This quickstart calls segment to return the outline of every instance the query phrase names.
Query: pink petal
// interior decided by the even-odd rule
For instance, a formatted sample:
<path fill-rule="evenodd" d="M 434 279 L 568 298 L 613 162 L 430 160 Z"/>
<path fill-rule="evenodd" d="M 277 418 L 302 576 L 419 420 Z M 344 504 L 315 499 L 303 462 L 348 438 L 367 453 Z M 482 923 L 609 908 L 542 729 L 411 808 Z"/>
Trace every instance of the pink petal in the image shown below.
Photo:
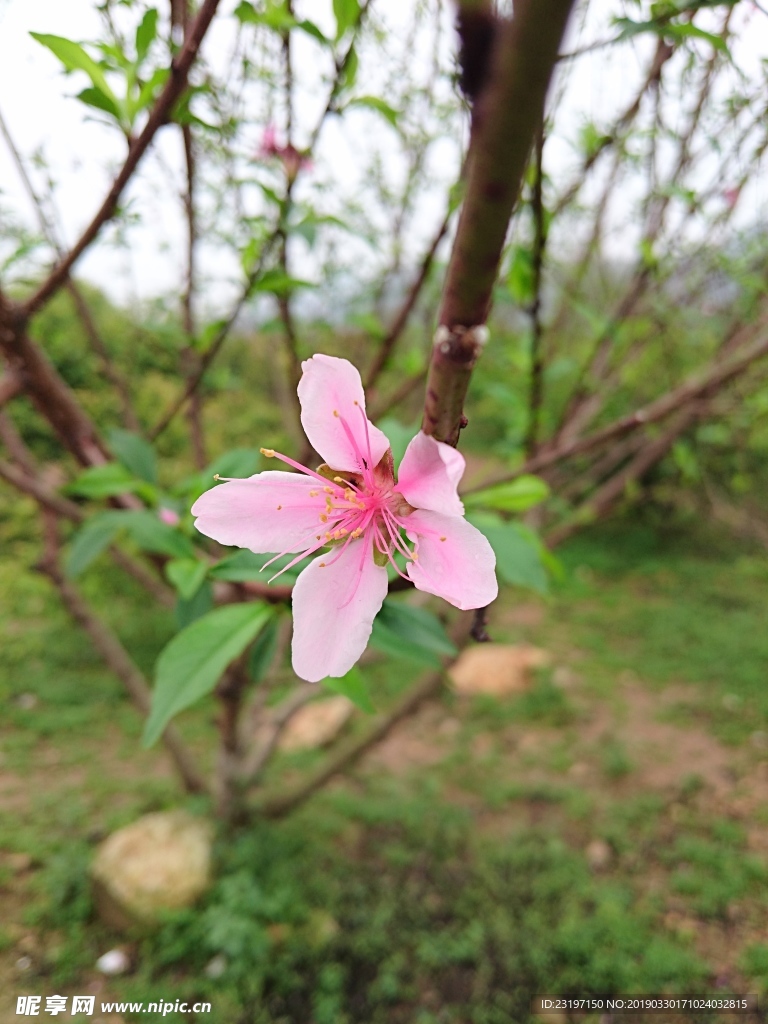
<path fill-rule="evenodd" d="M 349 472 L 364 472 L 363 458 L 374 469 L 390 446 L 386 435 L 367 420 L 365 413 L 365 399 L 359 372 L 348 360 L 319 354 L 302 363 L 303 374 L 298 386 L 298 393 L 302 409 L 301 421 L 310 444 L 330 467 Z M 342 423 L 343 418 L 354 440 L 349 438 Z"/>
<path fill-rule="evenodd" d="M 402 460 L 398 473 L 397 489 L 413 507 L 439 512 L 451 516 L 460 516 L 464 514 L 464 507 L 456 492 L 465 468 L 465 459 L 456 449 L 427 435 L 420 431 L 410 442 Z"/>
<path fill-rule="evenodd" d="M 319 516 L 324 510 L 323 496 L 310 497 L 309 491 L 322 489 L 315 479 L 296 473 L 267 471 L 243 480 L 233 480 L 216 486 L 199 497 L 192 507 L 196 527 L 201 533 L 226 545 L 236 545 L 260 553 L 304 551 L 314 541 L 322 525 Z"/>
<path fill-rule="evenodd" d="M 440 597 L 462 610 L 484 607 L 492 602 L 499 592 L 495 574 L 495 555 L 486 537 L 462 517 L 444 515 L 432 511 L 417 510 L 405 520 L 406 531 L 410 539 L 417 542 L 418 561 L 407 564 L 407 572 L 417 588 Z"/>
<path fill-rule="evenodd" d="M 341 677 L 355 664 L 364 651 L 371 633 L 373 621 L 388 593 L 387 569 L 374 564 L 371 539 L 363 538 L 349 544 L 336 562 L 322 566 L 322 562 L 330 563 L 335 556 L 334 550 L 316 559 L 300 574 L 293 590 L 293 669 L 298 677 L 316 683 L 326 677 Z"/>

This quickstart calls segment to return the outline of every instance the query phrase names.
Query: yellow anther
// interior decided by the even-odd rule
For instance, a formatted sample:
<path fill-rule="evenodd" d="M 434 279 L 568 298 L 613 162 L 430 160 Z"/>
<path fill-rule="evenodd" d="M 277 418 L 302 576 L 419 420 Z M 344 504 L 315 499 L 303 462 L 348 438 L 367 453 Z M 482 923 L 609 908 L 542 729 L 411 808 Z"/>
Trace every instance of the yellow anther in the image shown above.
<path fill-rule="evenodd" d="M 319 565 L 319 567 L 326 567 L 326 563 L 322 562 L 320 562 Z"/>
<path fill-rule="evenodd" d="M 337 410 L 333 410 L 333 415 L 338 418 L 339 416 L 339 414 Z"/>
<path fill-rule="evenodd" d="M 320 514 L 319 518 L 321 522 L 325 522 L 324 523 L 328 521 L 328 516 L 325 514 Z"/>
<path fill-rule="evenodd" d="M 261 454 L 268 458 L 272 458 L 275 457 L 275 451 L 271 449 L 261 448 L 260 449 Z"/>
<path fill-rule="evenodd" d="M 439 538 L 441 542 L 444 542 L 448 539 L 444 536 L 443 536 Z"/>
<path fill-rule="evenodd" d="M 357 528 L 351 533 L 351 537 L 355 539 L 359 538 L 362 534 L 363 532 L 362 528 Z"/>
<path fill-rule="evenodd" d="M 308 493 L 310 497 L 315 497 L 319 495 L 319 490 L 312 490 Z"/>
<path fill-rule="evenodd" d="M 215 481 L 219 481 L 221 479 L 220 474 L 216 473 L 218 474 L 214 474 L 213 478 Z"/>
<path fill-rule="evenodd" d="M 332 495 L 335 493 L 333 489 L 326 485 L 323 489 L 325 493 Z"/>
<path fill-rule="evenodd" d="M 335 483 L 341 484 L 345 481 L 339 476 L 337 476 L 333 478 Z"/>
<path fill-rule="evenodd" d="M 344 492 L 344 497 L 347 501 L 352 502 L 355 496 L 353 491 L 348 487 Z"/>
<path fill-rule="evenodd" d="M 333 538 L 333 534 L 330 532 L 326 532 L 325 534 L 325 538 L 326 542 L 330 542 Z"/>

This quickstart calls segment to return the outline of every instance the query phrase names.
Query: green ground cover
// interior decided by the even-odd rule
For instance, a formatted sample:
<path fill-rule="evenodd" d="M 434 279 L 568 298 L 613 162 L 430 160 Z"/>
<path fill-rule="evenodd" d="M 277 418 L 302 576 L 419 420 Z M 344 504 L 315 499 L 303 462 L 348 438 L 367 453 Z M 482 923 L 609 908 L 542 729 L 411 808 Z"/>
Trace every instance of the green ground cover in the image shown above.
<path fill-rule="evenodd" d="M 768 711 L 767 556 L 704 527 L 665 529 L 627 521 L 577 538 L 561 553 L 566 572 L 547 601 L 506 589 L 495 610 L 494 639 L 538 644 L 554 659 L 528 690 L 513 698 L 466 701 L 446 691 L 369 754 L 349 778 L 337 781 L 287 821 L 260 824 L 219 841 L 217 881 L 198 909 L 169 917 L 163 928 L 134 945 L 135 971 L 103 987 L 103 1000 L 211 1000 L 210 1024 L 499 1023 L 528 1020 L 530 995 L 543 991 L 566 993 L 760 991 L 768 999 Z M 30 569 L 37 553 L 26 508 L 2 509 L 3 548 L 0 557 L 0 697 L 4 710 L 0 734 L 0 1021 L 13 1020 L 17 992 L 76 993 L 95 979 L 95 958 L 119 942 L 93 915 L 86 869 L 96 841 L 143 812 L 178 805 L 179 792 L 162 753 L 139 748 L 140 723 L 121 691 L 55 601 L 44 578 Z M 173 629 L 170 614 L 145 609 L 132 582 L 105 565 L 92 568 L 84 583 L 146 672 Z M 373 691 L 383 705 L 419 669 L 403 662 L 372 665 Z M 180 717 L 180 726 L 204 757 L 215 707 L 211 701 Z M 307 768 L 318 755 L 284 755 L 273 771 Z M 209 978 L 214 957 L 222 973 Z"/>

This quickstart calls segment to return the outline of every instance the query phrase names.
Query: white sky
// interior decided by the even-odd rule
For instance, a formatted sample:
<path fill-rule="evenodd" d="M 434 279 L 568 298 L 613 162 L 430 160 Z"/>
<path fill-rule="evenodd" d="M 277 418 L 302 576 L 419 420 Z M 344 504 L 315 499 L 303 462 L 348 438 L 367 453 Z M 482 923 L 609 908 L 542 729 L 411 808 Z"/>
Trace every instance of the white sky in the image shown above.
<path fill-rule="evenodd" d="M 31 30 L 85 40 L 99 36 L 100 20 L 90 0 L 0 0 L 0 108 L 21 151 L 28 157 L 43 148 L 57 184 L 58 205 L 66 242 L 73 241 L 98 207 L 110 181 L 110 172 L 122 161 L 125 146 L 118 134 L 88 117 L 86 108 L 71 97 L 84 86 L 83 75 L 64 79 L 56 59 L 28 35 Z M 132 257 L 105 244 L 94 247 L 77 266 L 78 274 L 97 283 L 118 300 L 128 302 L 177 289 L 183 266 L 183 232 L 178 202 L 158 185 L 164 178 L 155 154 L 146 156 L 140 178 L 130 188 L 130 198 L 148 215 L 146 225 L 132 234 Z M 620 109 L 635 88 L 653 43 L 646 38 L 634 44 L 597 52 L 579 61 L 567 84 L 565 121 L 576 125 L 587 117 L 607 125 L 612 111 Z M 317 163 L 328 161 L 341 187 L 352 187 L 356 145 L 366 145 L 372 122 L 376 126 L 377 142 L 386 152 L 388 127 L 383 122 L 352 118 L 346 128 L 331 120 L 323 136 Z M 740 25 L 740 65 L 756 77 L 760 59 L 768 57 L 768 19 L 741 4 L 744 13 L 735 15 L 735 24 Z M 0 199 L 34 225 L 34 216 L 5 148 L 0 140 Z M 607 16 L 621 7 L 620 0 L 591 0 L 590 21 L 594 28 L 585 38 L 606 37 Z M 173 169 L 181 165 L 179 133 L 165 129 L 155 141 L 155 151 Z M 222 24 L 206 40 L 206 56 L 214 65 L 228 53 L 226 29 Z M 309 13 L 325 27 L 331 27 L 330 0 L 299 0 L 300 12 Z M 385 0 L 387 18 L 397 31 L 412 5 L 412 0 Z M 421 214 L 425 238 L 441 209 L 442 196 L 426 196 Z M 236 263 L 231 259 L 212 292 L 214 305 L 223 303 L 228 292 L 227 274 L 236 275 Z M 556 169 L 572 160 L 572 153 L 563 142 L 549 152 Z M 766 198 L 765 182 L 757 181 L 750 209 L 741 214 L 747 219 Z M 307 124 L 315 120 L 311 107 L 319 98 L 307 92 L 306 109 L 299 109 L 299 121 Z M 301 70 L 311 79 L 311 59 L 308 55 Z M 232 10 L 236 0 L 223 0 L 222 13 Z M 208 254 L 212 266 L 222 257 Z"/>

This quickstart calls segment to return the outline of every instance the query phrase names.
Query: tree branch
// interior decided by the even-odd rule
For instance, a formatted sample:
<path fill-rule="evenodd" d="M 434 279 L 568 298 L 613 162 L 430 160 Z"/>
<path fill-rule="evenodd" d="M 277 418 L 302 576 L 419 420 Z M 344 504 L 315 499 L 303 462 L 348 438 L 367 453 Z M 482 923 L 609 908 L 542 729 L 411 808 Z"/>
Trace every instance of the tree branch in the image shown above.
<path fill-rule="evenodd" d="M 449 206 L 421 262 L 417 273 L 375 356 L 364 385 L 366 391 L 373 389 L 382 372 L 386 369 L 394 349 L 404 330 L 429 275 L 438 248 L 447 232 L 453 211 Z"/>
<path fill-rule="evenodd" d="M 500 23 L 488 82 L 475 104 L 468 160 L 467 190 L 448 269 L 427 384 L 422 430 L 438 439 L 456 446 L 463 421 L 463 404 L 471 373 L 486 337 L 476 329 L 486 322 L 508 225 L 518 194 L 536 127 L 542 118 L 546 95 L 558 49 L 572 5 L 572 0 L 517 0 L 513 20 Z"/>
<path fill-rule="evenodd" d="M 36 312 L 52 297 L 65 281 L 72 267 L 96 238 L 105 224 L 115 215 L 122 194 L 159 128 L 168 122 L 175 105 L 181 97 L 187 85 L 189 74 L 203 39 L 217 10 L 220 0 L 204 0 L 191 27 L 182 50 L 172 64 L 171 75 L 156 102 L 140 135 L 131 143 L 126 160 L 111 187 L 100 208 L 73 248 L 56 265 L 34 294 L 22 304 L 19 311 L 25 320 Z"/>
<path fill-rule="evenodd" d="M 392 709 L 375 717 L 370 726 L 361 736 L 354 737 L 330 755 L 326 763 L 306 779 L 284 792 L 265 796 L 256 801 L 253 810 L 255 814 L 270 818 L 282 817 L 303 803 L 321 788 L 333 777 L 357 762 L 364 753 L 381 740 L 401 721 L 413 713 L 420 704 L 440 691 L 445 677 L 445 668 L 422 676 L 396 703 Z M 460 616 L 452 633 L 452 638 L 457 647 L 462 648 L 466 643 L 473 621 L 473 613 L 465 613 Z"/>

